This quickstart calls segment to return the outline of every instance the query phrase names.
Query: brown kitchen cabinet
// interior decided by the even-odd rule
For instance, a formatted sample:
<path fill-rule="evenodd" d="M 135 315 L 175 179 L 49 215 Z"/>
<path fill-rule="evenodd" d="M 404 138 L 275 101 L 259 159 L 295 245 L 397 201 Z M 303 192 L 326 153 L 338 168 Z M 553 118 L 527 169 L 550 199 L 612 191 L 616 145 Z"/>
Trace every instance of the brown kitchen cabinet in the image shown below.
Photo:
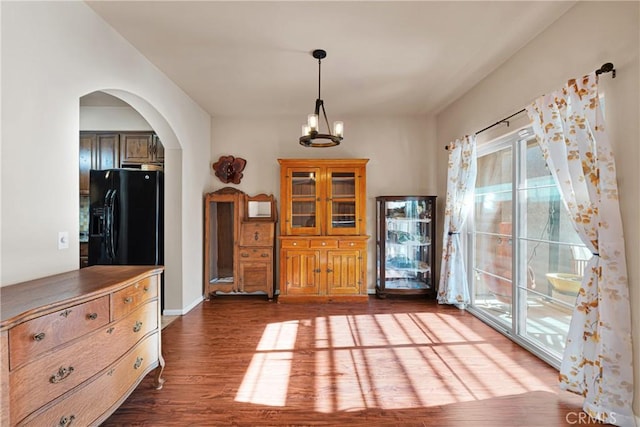
<path fill-rule="evenodd" d="M 88 242 L 80 242 L 80 257 L 79 268 L 84 268 L 88 266 L 89 265 L 88 260 Z"/>
<path fill-rule="evenodd" d="M 145 164 L 162 163 L 164 160 L 164 148 L 156 134 L 146 132 L 134 132 L 130 133 L 120 133 L 120 152 L 121 162 L 124 168 L 128 164 Z"/>
<path fill-rule="evenodd" d="M 90 169 L 108 169 L 120 167 L 120 161 L 119 138 L 117 133 L 105 132 L 80 132 L 79 161 L 79 182 L 81 195 L 88 195 L 90 190 L 89 173 Z"/>
<path fill-rule="evenodd" d="M 280 292 L 279 301 L 331 300 L 367 300 L 366 269 L 367 261 L 366 208 L 366 159 L 280 159 L 281 171 L 281 207 L 282 219 L 280 229 Z"/>
<path fill-rule="evenodd" d="M 274 251 L 276 212 L 274 196 L 262 194 L 252 197 L 239 190 L 229 187 L 205 195 L 204 290 L 207 297 L 228 293 L 235 294 L 265 293 L 270 301 L 274 298 Z"/>

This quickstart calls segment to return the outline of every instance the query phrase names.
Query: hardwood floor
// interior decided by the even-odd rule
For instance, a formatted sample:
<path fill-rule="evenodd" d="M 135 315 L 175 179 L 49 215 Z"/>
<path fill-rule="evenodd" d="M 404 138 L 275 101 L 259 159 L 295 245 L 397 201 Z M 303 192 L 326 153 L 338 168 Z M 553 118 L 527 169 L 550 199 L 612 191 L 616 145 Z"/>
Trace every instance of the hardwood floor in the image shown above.
<path fill-rule="evenodd" d="M 377 299 L 372 296 L 367 303 L 333 303 L 281 304 L 269 302 L 262 296 L 223 296 L 204 302 L 186 315 L 174 321 L 163 330 L 163 352 L 166 363 L 164 388 L 158 391 L 153 388 L 152 375 L 148 376 L 121 407 L 102 425 L 107 426 L 475 426 L 531 426 L 602 425 L 591 421 L 580 409 L 581 398 L 558 389 L 555 370 L 464 311 L 420 299 Z"/>

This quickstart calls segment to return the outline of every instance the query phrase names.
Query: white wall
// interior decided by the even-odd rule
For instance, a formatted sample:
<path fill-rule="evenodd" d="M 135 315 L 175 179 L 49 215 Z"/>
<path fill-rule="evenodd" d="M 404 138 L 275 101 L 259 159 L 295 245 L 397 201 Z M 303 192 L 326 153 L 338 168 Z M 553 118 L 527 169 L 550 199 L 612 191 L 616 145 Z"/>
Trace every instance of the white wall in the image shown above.
<path fill-rule="evenodd" d="M 603 75 L 599 81 L 606 98 L 606 121 L 616 161 L 622 219 L 626 237 L 626 250 L 631 298 L 631 307 L 640 307 L 640 249 L 637 243 L 640 227 L 637 217 L 639 211 L 640 175 L 639 123 L 640 111 L 639 22 L 640 2 L 580 2 L 470 91 L 437 116 L 437 141 L 443 146 L 455 138 L 477 131 L 522 108 L 539 96 L 561 88 L 568 79 L 581 76 L 599 68 L 604 62 L 613 62 L 618 76 L 613 80 L 610 73 Z M 446 152 L 438 149 L 435 153 L 439 159 L 439 195 L 446 193 Z M 640 312 L 632 310 L 635 361 L 640 360 Z M 640 415 L 640 364 L 635 365 L 635 391 L 634 412 Z"/>
<path fill-rule="evenodd" d="M 145 119 L 136 111 L 130 107 L 91 106 L 80 106 L 79 127 L 81 131 L 141 131 L 152 131 L 153 129 Z"/>
<path fill-rule="evenodd" d="M 79 244 L 73 240 L 68 250 L 57 250 L 57 231 L 69 231 L 70 235 L 78 235 L 78 160 L 79 98 L 98 89 L 116 96 L 133 106 L 159 135 L 167 150 L 166 187 L 166 245 L 171 247 L 166 256 L 166 308 L 180 311 L 202 297 L 202 227 L 194 224 L 202 224 L 202 194 L 209 183 L 208 162 L 210 155 L 210 117 L 172 82 L 124 40 L 83 2 L 2 2 L 2 190 L 1 194 L 2 220 L 1 284 L 5 285 L 78 268 Z"/>
<path fill-rule="evenodd" d="M 369 236 L 368 287 L 371 293 L 375 288 L 375 210 L 375 197 L 382 195 L 436 195 L 436 159 L 432 154 L 435 149 L 435 132 L 434 119 L 427 117 L 341 117 L 345 124 L 345 138 L 340 146 L 328 148 L 307 148 L 300 145 L 298 141 L 301 125 L 306 119 L 306 114 L 303 110 L 299 116 L 264 119 L 213 119 L 211 164 L 224 155 L 232 155 L 247 160 L 243 178 L 239 185 L 231 185 L 251 195 L 261 193 L 274 194 L 279 204 L 280 196 L 278 158 L 365 158 L 370 159 L 367 165 L 367 228 Z M 210 168 L 212 180 L 211 191 L 227 186 L 215 177 L 214 171 Z"/>

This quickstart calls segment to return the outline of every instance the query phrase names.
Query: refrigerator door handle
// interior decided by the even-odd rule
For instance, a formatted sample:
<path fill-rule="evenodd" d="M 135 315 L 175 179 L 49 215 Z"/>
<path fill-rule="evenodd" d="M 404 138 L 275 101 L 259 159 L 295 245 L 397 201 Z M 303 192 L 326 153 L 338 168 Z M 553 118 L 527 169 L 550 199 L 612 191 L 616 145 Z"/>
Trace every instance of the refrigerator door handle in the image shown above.
<path fill-rule="evenodd" d="M 108 219 L 108 227 L 106 232 L 107 252 L 112 261 L 116 259 L 115 236 L 115 201 L 118 190 L 112 189 L 107 196 L 108 209 L 105 215 Z"/>
<path fill-rule="evenodd" d="M 109 189 L 105 195 L 103 213 L 103 228 L 104 232 L 103 237 L 105 246 L 105 250 L 107 257 L 111 257 L 111 251 L 110 247 L 111 237 L 111 219 L 110 197 L 113 190 Z"/>

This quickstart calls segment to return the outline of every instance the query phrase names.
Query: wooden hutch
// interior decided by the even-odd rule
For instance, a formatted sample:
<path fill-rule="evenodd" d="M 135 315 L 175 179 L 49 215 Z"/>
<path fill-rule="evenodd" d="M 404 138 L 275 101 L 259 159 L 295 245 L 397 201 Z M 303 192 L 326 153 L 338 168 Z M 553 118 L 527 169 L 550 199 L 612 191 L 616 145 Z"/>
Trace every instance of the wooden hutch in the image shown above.
<path fill-rule="evenodd" d="M 280 224 L 280 292 L 279 301 L 338 301 L 367 300 L 367 242 L 369 238 L 366 234 L 366 167 L 367 159 L 278 159 L 281 166 L 281 206 L 282 220 Z"/>

